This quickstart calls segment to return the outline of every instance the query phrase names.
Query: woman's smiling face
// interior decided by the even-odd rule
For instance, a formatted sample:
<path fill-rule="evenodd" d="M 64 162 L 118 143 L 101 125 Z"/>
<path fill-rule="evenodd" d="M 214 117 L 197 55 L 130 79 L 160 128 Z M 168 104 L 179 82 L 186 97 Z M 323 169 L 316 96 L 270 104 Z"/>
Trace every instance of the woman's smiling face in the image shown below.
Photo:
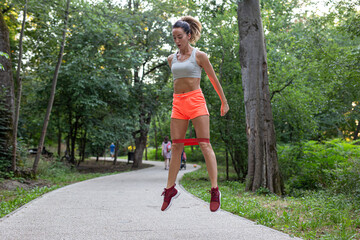
<path fill-rule="evenodd" d="M 172 32 L 174 41 L 177 46 L 179 49 L 183 48 L 187 46 L 191 35 L 189 33 L 188 36 L 182 28 L 173 28 Z"/>

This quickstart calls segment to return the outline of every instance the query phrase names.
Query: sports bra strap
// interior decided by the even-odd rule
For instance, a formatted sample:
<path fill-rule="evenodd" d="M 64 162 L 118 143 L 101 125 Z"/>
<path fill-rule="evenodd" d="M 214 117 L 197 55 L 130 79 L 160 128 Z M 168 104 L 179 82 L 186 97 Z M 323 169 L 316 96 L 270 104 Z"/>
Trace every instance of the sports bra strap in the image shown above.
<path fill-rule="evenodd" d="M 195 47 L 194 50 L 193 50 L 191 55 L 190 58 L 195 58 L 196 53 L 197 49 Z"/>

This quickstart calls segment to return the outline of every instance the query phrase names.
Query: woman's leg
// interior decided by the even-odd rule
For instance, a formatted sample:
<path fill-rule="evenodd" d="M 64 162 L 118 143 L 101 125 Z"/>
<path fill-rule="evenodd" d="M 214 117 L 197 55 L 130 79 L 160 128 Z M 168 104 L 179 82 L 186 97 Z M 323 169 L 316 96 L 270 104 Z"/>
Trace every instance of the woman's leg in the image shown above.
<path fill-rule="evenodd" d="M 199 145 L 201 149 L 205 159 L 208 172 L 211 183 L 211 188 L 216 188 L 217 186 L 217 166 L 216 157 L 214 152 L 210 143 L 200 142 L 199 141 Z M 195 129 L 197 138 L 210 138 L 209 117 L 208 115 L 204 115 L 193 119 L 192 120 L 193 125 Z"/>
<path fill-rule="evenodd" d="M 173 143 L 171 149 L 171 156 L 169 172 L 168 176 L 167 187 L 165 188 L 169 188 L 172 187 L 175 183 L 180 167 L 181 154 L 183 149 L 184 145 L 183 143 Z M 177 119 L 172 118 L 171 121 L 170 129 L 171 133 L 171 139 L 184 139 L 186 135 L 186 133 L 188 126 L 189 120 Z"/>
<path fill-rule="evenodd" d="M 169 160 L 167 157 L 165 160 L 165 169 L 166 171 L 169 167 Z"/>

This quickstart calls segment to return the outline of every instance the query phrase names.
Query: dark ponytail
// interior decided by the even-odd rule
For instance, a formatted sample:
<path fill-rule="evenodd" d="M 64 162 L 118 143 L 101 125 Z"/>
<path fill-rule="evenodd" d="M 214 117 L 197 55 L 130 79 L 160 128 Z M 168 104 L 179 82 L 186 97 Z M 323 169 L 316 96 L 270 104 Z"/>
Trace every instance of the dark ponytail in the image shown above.
<path fill-rule="evenodd" d="M 200 22 L 194 18 L 190 16 L 183 16 L 185 17 L 181 17 L 173 26 L 173 28 L 182 28 L 186 34 L 191 34 L 190 43 L 194 44 L 200 39 L 202 26 Z"/>

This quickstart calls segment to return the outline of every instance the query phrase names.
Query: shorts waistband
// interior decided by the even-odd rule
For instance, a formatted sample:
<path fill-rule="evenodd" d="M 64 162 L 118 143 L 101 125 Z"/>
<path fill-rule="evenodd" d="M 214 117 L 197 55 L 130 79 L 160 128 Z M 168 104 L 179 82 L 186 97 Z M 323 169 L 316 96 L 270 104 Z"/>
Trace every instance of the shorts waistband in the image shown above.
<path fill-rule="evenodd" d="M 202 91 L 200 87 L 199 89 L 198 89 L 184 93 L 176 94 L 174 92 L 173 97 L 184 97 L 191 96 L 195 94 L 202 93 Z"/>

